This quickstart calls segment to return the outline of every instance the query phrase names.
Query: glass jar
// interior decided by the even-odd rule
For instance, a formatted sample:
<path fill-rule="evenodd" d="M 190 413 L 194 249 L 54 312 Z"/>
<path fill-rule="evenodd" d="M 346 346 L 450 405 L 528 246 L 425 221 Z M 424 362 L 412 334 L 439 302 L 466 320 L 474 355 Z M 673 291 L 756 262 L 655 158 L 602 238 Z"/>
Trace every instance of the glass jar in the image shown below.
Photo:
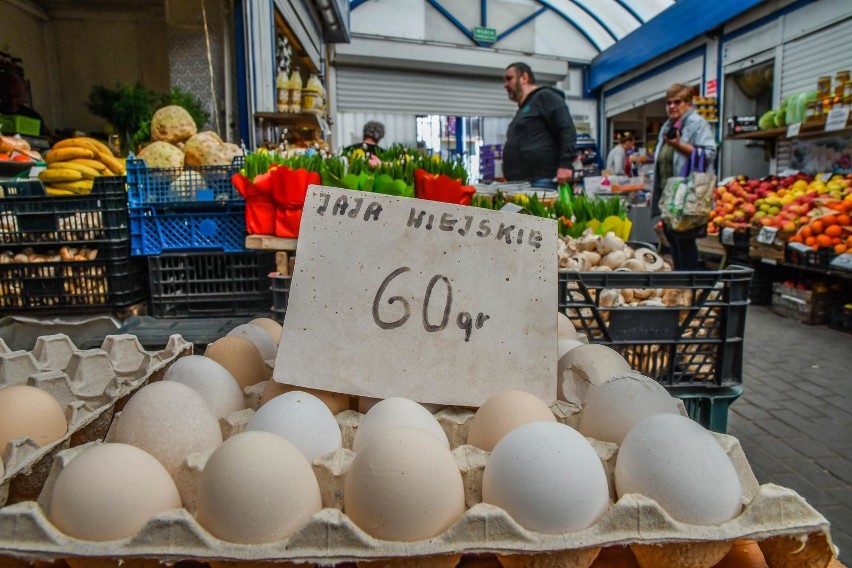
<path fill-rule="evenodd" d="M 823 100 L 831 95 L 832 80 L 831 76 L 822 76 L 818 78 L 816 91 L 818 100 Z"/>
<path fill-rule="evenodd" d="M 847 84 L 852 78 L 849 70 L 842 70 L 835 73 L 834 91 L 834 95 L 842 100 L 844 96 L 844 92 Z"/>

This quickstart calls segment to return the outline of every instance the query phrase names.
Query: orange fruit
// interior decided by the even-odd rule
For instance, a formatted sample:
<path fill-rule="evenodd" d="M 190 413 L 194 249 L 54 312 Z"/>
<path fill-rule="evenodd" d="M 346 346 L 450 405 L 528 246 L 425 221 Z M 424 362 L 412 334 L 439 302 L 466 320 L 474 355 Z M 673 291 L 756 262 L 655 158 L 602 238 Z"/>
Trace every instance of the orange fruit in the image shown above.
<path fill-rule="evenodd" d="M 813 235 L 818 235 L 822 233 L 824 229 L 823 221 L 819 220 L 815 220 L 811 225 L 811 230 Z"/>
<path fill-rule="evenodd" d="M 811 226 L 805 226 L 801 228 L 799 232 L 802 238 L 807 238 L 812 236 Z"/>
<path fill-rule="evenodd" d="M 816 245 L 816 237 L 811 236 L 806 238 L 805 237 L 804 243 L 808 246 L 812 246 Z"/>
<path fill-rule="evenodd" d="M 797 234 L 795 235 L 794 235 L 788 239 L 788 243 L 789 242 L 803 243 L 803 239 L 801 235 Z"/>
<path fill-rule="evenodd" d="M 832 224 L 834 225 L 827 226 L 824 231 L 824 234 L 828 236 L 834 238 L 839 237 L 843 234 L 843 230 L 841 226 L 836 224 Z"/>
<path fill-rule="evenodd" d="M 826 235 L 822 235 L 816 236 L 816 243 L 819 248 L 826 248 L 831 246 L 831 238 Z"/>
<path fill-rule="evenodd" d="M 828 227 L 828 226 L 837 224 L 837 216 L 832 214 L 833 215 L 827 215 L 820 218 L 819 220 L 823 223 L 824 227 Z"/>
<path fill-rule="evenodd" d="M 848 226 L 852 224 L 852 218 L 847 214 L 844 213 L 837 215 L 837 224 L 841 226 Z"/>
<path fill-rule="evenodd" d="M 847 246 L 843 244 L 838 244 L 834 246 L 834 252 L 839 255 L 844 254 L 847 250 Z"/>

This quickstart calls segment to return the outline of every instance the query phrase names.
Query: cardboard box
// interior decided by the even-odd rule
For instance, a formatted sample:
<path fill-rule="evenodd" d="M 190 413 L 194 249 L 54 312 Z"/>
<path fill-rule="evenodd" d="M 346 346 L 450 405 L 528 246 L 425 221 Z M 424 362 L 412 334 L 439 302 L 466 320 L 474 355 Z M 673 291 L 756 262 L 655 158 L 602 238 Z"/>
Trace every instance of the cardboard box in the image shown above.
<path fill-rule="evenodd" d="M 774 313 L 812 325 L 825 323 L 831 295 L 827 293 L 819 293 L 809 290 L 804 290 L 787 286 L 783 283 L 777 282 L 773 284 L 771 308 Z"/>

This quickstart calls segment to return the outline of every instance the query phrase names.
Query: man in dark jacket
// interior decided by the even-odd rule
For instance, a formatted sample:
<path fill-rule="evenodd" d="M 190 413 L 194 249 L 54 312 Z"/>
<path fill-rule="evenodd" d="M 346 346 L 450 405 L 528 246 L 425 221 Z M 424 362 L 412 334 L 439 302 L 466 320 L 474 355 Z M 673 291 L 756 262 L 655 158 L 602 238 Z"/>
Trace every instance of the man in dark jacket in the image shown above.
<path fill-rule="evenodd" d="M 562 91 L 551 87 L 538 87 L 533 72 L 527 64 L 519 62 L 508 66 L 504 74 L 504 87 L 507 91 L 510 99 L 516 102 L 519 108 L 507 131 L 507 139 L 503 149 L 503 172 L 508 181 L 530 181 L 534 186 L 552 189 L 571 180 L 573 175 L 573 163 L 575 156 L 576 131 Z"/>

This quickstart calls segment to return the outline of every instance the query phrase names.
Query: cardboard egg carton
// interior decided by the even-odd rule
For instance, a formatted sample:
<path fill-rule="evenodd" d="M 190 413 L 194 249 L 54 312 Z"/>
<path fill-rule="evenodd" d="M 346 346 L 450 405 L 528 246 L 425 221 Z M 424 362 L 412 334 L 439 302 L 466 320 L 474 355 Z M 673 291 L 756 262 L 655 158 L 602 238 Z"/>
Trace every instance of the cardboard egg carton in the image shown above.
<path fill-rule="evenodd" d="M 0 556 L 37 559 L 109 557 L 115 559 L 154 558 L 167 563 L 187 559 L 260 565 L 266 562 L 290 562 L 322 565 L 383 560 L 378 566 L 454 567 L 462 555 L 499 554 L 504 565 L 588 568 L 600 548 L 630 544 L 662 545 L 661 552 L 691 561 L 672 565 L 710 568 L 717 560 L 701 563 L 701 558 L 711 558 L 735 539 L 758 539 L 770 568 L 823 568 L 834 555 L 827 520 L 794 491 L 771 484 L 759 485 L 736 438 L 714 434 L 734 464 L 743 488 L 743 511 L 737 518 L 717 526 L 694 526 L 675 521 L 652 500 L 640 495 L 626 495 L 615 502 L 607 513 L 593 526 L 582 531 L 554 535 L 535 533 L 522 528 L 503 509 L 481 502 L 481 481 L 488 453 L 461 443 L 473 413 L 466 409 L 446 408 L 435 414 L 453 443 L 453 453 L 463 477 L 467 510 L 461 519 L 443 534 L 431 539 L 415 542 L 392 542 L 375 539 L 361 530 L 342 512 L 344 478 L 355 455 L 349 448 L 362 415 L 348 410 L 337 415 L 346 447 L 316 460 L 313 465 L 321 490 L 324 509 L 288 539 L 274 543 L 244 545 L 217 540 L 195 521 L 193 514 L 198 481 L 211 452 L 190 455 L 175 478 L 185 507 L 156 515 L 132 538 L 104 543 L 80 541 L 61 534 L 47 519 L 52 486 L 61 469 L 85 447 L 76 447 L 59 453 L 38 502 L 23 502 L 0 509 Z M 227 438 L 242 432 L 255 411 L 249 409 L 233 413 L 219 422 Z M 591 440 L 610 478 L 617 455 L 617 445 Z M 576 424 L 580 416 L 580 408 L 559 402 L 552 407 L 559 421 Z"/>
<path fill-rule="evenodd" d="M 132 393 L 149 382 L 161 379 L 167 367 L 180 356 L 192 353 L 193 346 L 178 335 L 171 335 L 164 350 L 147 352 L 134 335 L 108 335 L 99 349 L 80 350 L 64 333 L 38 337 L 32 351 L 12 351 L 0 340 L 0 388 L 15 385 L 30 385 L 49 393 L 65 411 L 68 430 L 63 438 L 42 447 L 30 439 L 17 437 L 0 450 L 6 471 L 0 483 L 0 506 L 36 498 L 49 474 L 54 457 L 62 450 L 104 438 L 115 412 L 121 408 Z"/>

